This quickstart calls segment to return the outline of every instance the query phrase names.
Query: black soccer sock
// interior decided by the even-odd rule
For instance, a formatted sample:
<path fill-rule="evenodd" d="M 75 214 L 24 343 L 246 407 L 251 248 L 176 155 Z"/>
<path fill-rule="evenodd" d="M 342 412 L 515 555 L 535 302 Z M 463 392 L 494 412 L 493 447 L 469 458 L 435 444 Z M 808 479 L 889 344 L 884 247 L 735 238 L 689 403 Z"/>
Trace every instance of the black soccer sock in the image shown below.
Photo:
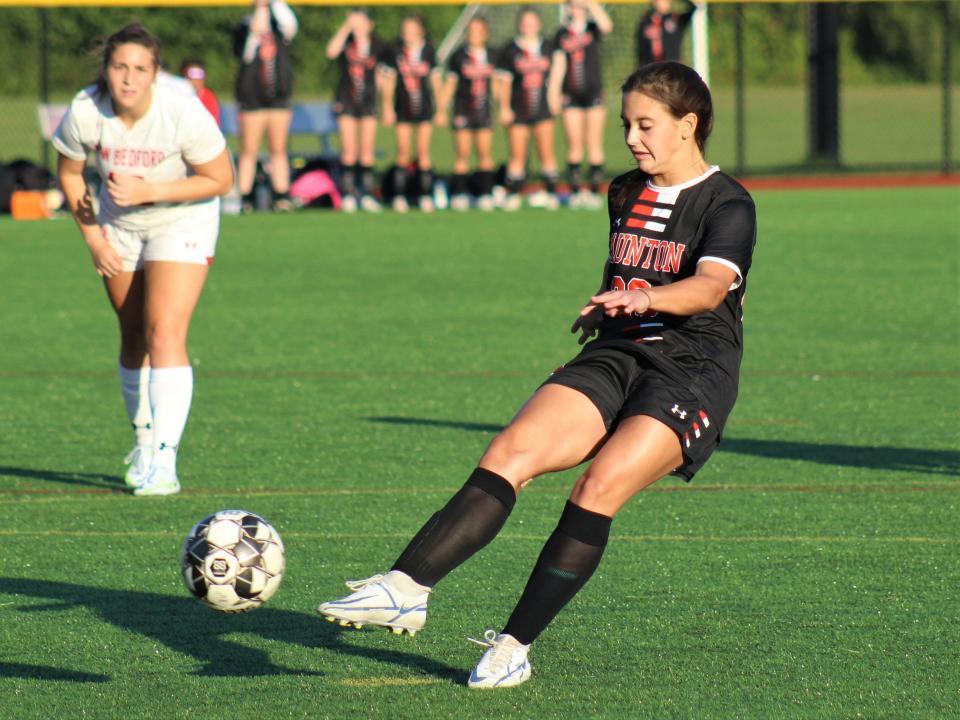
<path fill-rule="evenodd" d="M 468 176 L 464 173 L 457 173 L 452 176 L 450 189 L 450 193 L 452 196 L 463 195 L 467 194 L 469 185 Z"/>
<path fill-rule="evenodd" d="M 394 197 L 405 197 L 408 176 L 408 172 L 405 167 L 395 166 L 393 169 L 393 185 Z"/>
<path fill-rule="evenodd" d="M 604 166 L 600 164 L 595 165 L 591 164 L 589 174 L 590 191 L 594 193 L 599 193 L 602 185 L 605 180 Z"/>
<path fill-rule="evenodd" d="M 546 191 L 551 194 L 556 194 L 557 188 L 558 175 L 556 170 L 550 171 L 541 171 L 541 173 L 545 186 Z"/>
<path fill-rule="evenodd" d="M 586 510 L 568 500 L 556 529 L 546 543 L 520 599 L 503 631 L 524 644 L 532 643 L 559 612 L 587 582 L 598 566 L 608 540 L 612 518 Z"/>
<path fill-rule="evenodd" d="M 516 493 L 509 482 L 495 473 L 478 467 L 473 472 L 465 484 L 440 511 L 433 515 L 410 542 L 391 569 L 404 572 L 419 584 L 432 587 L 454 569 L 493 540 L 506 521 L 516 501 Z"/>
<path fill-rule="evenodd" d="M 352 196 L 356 195 L 356 165 L 343 165 L 341 168 L 341 188 L 343 196 Z"/>
<path fill-rule="evenodd" d="M 365 196 L 372 196 L 374 192 L 374 188 L 375 184 L 374 179 L 374 169 L 372 166 L 360 165 L 355 166 L 359 172 L 361 194 Z"/>
<path fill-rule="evenodd" d="M 434 179 L 434 174 L 432 169 L 419 169 L 419 192 L 420 196 L 425 196 L 432 197 L 433 193 Z"/>
<path fill-rule="evenodd" d="M 476 172 L 475 179 L 478 195 L 482 196 L 491 194 L 493 190 L 495 179 L 495 173 L 491 170 L 481 170 Z"/>
<path fill-rule="evenodd" d="M 568 163 L 568 177 L 571 195 L 572 194 L 579 192 L 582 182 L 582 171 L 579 163 Z"/>
<path fill-rule="evenodd" d="M 505 186 L 509 194 L 516 194 L 521 192 L 525 182 L 525 175 L 521 174 L 519 175 L 515 175 L 508 173 L 506 178 Z"/>

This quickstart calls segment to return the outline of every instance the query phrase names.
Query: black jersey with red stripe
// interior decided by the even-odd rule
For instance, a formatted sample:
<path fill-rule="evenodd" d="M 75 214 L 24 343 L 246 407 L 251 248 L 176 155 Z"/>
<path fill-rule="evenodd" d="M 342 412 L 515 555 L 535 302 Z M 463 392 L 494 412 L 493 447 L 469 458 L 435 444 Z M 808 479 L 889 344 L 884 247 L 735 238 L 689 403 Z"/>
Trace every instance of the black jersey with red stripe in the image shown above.
<path fill-rule="evenodd" d="M 486 49 L 472 49 L 467 46 L 462 46 L 453 53 L 449 62 L 449 71 L 458 79 L 454 99 L 454 115 L 489 116 L 491 100 L 491 83 L 495 68 L 491 61 L 490 54 Z"/>
<path fill-rule="evenodd" d="M 563 92 L 569 95 L 594 94 L 599 93 L 602 88 L 602 78 L 600 56 L 601 31 L 595 22 L 589 21 L 581 33 L 569 26 L 564 26 L 558 29 L 555 39 L 556 47 L 566 54 L 567 68 L 563 84 Z"/>
<path fill-rule="evenodd" d="M 376 93 L 375 78 L 376 67 L 384 51 L 383 43 L 374 36 L 364 45 L 360 45 L 351 32 L 338 59 L 340 75 L 336 96 L 337 101 L 346 106 L 361 107 L 374 106 Z"/>
<path fill-rule="evenodd" d="M 523 48 L 514 40 L 507 44 L 500 53 L 498 68 L 512 77 L 511 108 L 519 118 L 549 116 L 547 101 L 547 84 L 554 48 L 552 41 L 543 39 L 537 48 Z"/>
<path fill-rule="evenodd" d="M 605 290 L 633 290 L 666 285 L 693 276 L 700 261 L 716 262 L 736 271 L 737 278 L 721 305 L 713 310 L 686 317 L 650 311 L 640 315 L 602 319 L 596 344 L 614 344 L 643 354 L 675 380 L 683 383 L 707 402 L 710 409 L 732 408 L 736 393 L 743 343 L 742 306 L 756 238 L 756 215 L 753 200 L 741 185 L 714 166 L 706 174 L 681 185 L 663 188 L 652 185 L 648 175 L 638 170 L 620 176 L 611 183 L 609 194 L 610 235 Z"/>
<path fill-rule="evenodd" d="M 419 48 L 406 48 L 402 43 L 398 43 L 385 53 L 384 64 L 398 73 L 398 79 L 395 95 L 395 109 L 400 119 L 406 118 L 429 119 L 434 113 L 433 95 L 429 76 L 436 65 L 434 49 L 427 43 Z"/>

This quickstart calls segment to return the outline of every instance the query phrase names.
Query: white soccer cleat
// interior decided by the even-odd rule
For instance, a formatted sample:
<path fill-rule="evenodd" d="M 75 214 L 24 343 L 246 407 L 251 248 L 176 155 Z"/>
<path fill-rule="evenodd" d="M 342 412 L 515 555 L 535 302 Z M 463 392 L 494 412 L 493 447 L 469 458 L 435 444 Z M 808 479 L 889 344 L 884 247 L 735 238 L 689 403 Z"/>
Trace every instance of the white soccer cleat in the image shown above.
<path fill-rule="evenodd" d="M 426 620 L 427 604 L 430 589 L 417 583 L 404 573 L 394 570 L 384 575 L 380 574 L 359 581 L 347 581 L 346 586 L 354 592 L 340 599 L 323 603 L 317 609 L 318 613 L 330 622 L 335 622 L 344 627 L 361 628 L 365 625 L 384 627 L 399 635 L 405 632 L 412 636 L 423 628 Z"/>
<path fill-rule="evenodd" d="M 419 208 L 422 212 L 427 213 L 431 213 L 435 211 L 436 207 L 434 201 L 431 197 L 424 195 L 419 198 L 418 203 Z"/>
<path fill-rule="evenodd" d="M 522 205 L 522 196 L 516 193 L 512 193 L 507 195 L 502 204 L 502 209 L 509 212 L 516 211 L 520 209 Z"/>
<path fill-rule="evenodd" d="M 471 642 L 488 648 L 468 679 L 468 687 L 476 689 L 488 689 L 510 687 L 522 684 L 530 678 L 532 669 L 527 657 L 531 645 L 524 645 L 508 634 L 497 634 L 494 630 L 487 630 L 482 641 L 470 637 Z"/>
<path fill-rule="evenodd" d="M 484 212 L 489 212 L 494 210 L 496 205 L 494 197 L 491 195 L 482 195 L 477 200 L 477 208 Z"/>
<path fill-rule="evenodd" d="M 457 194 L 452 197 L 450 203 L 450 209 L 459 212 L 470 210 L 470 198 L 465 194 Z"/>
<path fill-rule="evenodd" d="M 351 214 L 357 212 L 357 199 L 352 195 L 344 195 L 341 200 L 341 211 L 348 214 Z"/>
<path fill-rule="evenodd" d="M 405 197 L 401 196 L 396 196 L 392 202 L 392 207 L 395 212 L 400 213 L 407 213 L 409 210 L 409 205 Z"/>
<path fill-rule="evenodd" d="M 150 472 L 152 464 L 153 453 L 151 447 L 142 447 L 138 445 L 133 448 L 123 461 L 128 467 L 124 477 L 124 480 L 127 487 L 134 488 L 141 486 Z"/>
<path fill-rule="evenodd" d="M 372 213 L 378 213 L 382 211 L 382 206 L 375 198 L 369 195 L 363 195 L 360 200 L 360 206 L 362 210 Z"/>
<path fill-rule="evenodd" d="M 593 210 L 600 209 L 602 206 L 603 201 L 600 195 L 597 194 L 588 190 L 583 190 L 579 193 L 581 197 L 580 202 L 580 206 L 585 209 Z"/>
<path fill-rule="evenodd" d="M 141 485 L 134 489 L 133 494 L 138 497 L 149 496 L 162 496 L 180 493 L 181 487 L 175 471 L 167 467 L 159 465 L 153 467 Z"/>

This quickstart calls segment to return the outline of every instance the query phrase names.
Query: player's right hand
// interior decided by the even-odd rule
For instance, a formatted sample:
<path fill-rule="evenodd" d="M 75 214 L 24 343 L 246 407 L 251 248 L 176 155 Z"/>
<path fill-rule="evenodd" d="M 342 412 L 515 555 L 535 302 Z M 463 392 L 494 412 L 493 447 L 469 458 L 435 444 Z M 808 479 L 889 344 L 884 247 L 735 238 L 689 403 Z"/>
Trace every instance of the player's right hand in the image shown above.
<path fill-rule="evenodd" d="M 396 114 L 393 108 L 388 107 L 383 109 L 382 116 L 382 124 L 387 127 L 393 126 L 396 121 Z"/>
<path fill-rule="evenodd" d="M 101 228 L 99 240 L 88 241 L 88 245 L 95 268 L 99 276 L 107 278 L 111 278 L 123 271 L 123 262 L 116 250 L 108 242 L 102 229 Z"/>
<path fill-rule="evenodd" d="M 505 107 L 501 110 L 500 117 L 501 124 L 508 126 L 513 124 L 515 117 L 514 112 L 510 109 Z"/>
<path fill-rule="evenodd" d="M 596 334 L 598 325 L 603 317 L 603 307 L 591 302 L 584 306 L 571 327 L 571 333 L 582 332 L 581 336 L 578 340 L 578 344 L 582 345 L 588 340 Z"/>

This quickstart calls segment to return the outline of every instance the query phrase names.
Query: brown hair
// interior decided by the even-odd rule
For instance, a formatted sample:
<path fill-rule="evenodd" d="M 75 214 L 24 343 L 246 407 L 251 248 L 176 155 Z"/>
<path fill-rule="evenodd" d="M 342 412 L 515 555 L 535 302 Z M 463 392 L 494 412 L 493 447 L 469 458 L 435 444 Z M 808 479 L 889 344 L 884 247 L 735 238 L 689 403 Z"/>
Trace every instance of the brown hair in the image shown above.
<path fill-rule="evenodd" d="M 711 94 L 705 82 L 695 70 L 681 63 L 670 61 L 664 61 L 644 65 L 634 72 L 626 79 L 621 88 L 622 93 L 638 92 L 664 104 L 675 118 L 680 119 L 691 113 L 697 116 L 697 126 L 695 132 L 695 139 L 700 151 L 704 153 L 707 140 L 712 130 L 714 117 Z"/>
<path fill-rule="evenodd" d="M 96 80 L 96 94 L 102 97 L 109 93 L 106 77 L 109 64 L 116 49 L 121 45 L 131 43 L 140 45 L 150 51 L 153 56 L 155 68 L 159 69 L 162 64 L 161 54 L 162 50 L 160 41 L 142 25 L 137 22 L 126 26 L 109 36 L 98 49 L 97 54 L 101 56 L 101 63 L 99 73 Z"/>

